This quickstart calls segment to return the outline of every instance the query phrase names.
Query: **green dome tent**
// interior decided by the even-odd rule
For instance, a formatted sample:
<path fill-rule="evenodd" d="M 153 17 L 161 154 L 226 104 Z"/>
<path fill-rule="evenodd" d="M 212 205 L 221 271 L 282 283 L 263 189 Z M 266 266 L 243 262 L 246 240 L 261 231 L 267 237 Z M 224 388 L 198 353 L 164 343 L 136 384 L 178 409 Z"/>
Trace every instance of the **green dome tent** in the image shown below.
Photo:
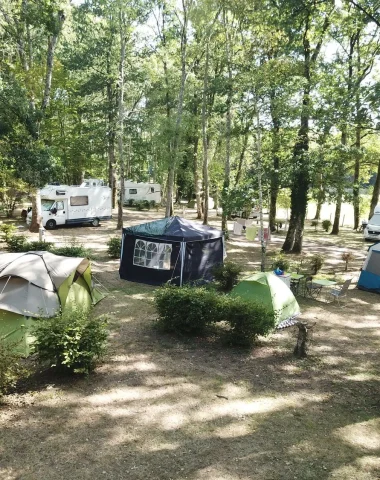
<path fill-rule="evenodd" d="M 15 346 L 15 350 L 26 356 L 30 354 L 30 344 L 32 340 L 30 330 L 34 318 L 51 317 L 61 311 L 78 306 L 87 311 L 92 304 L 96 303 L 103 297 L 102 293 L 93 286 L 90 261 L 86 258 L 58 256 L 48 252 L 13 253 L 0 254 L 0 338 Z"/>
<path fill-rule="evenodd" d="M 261 272 L 252 275 L 244 279 L 233 288 L 231 294 L 253 302 L 262 304 L 275 313 L 277 326 L 281 323 L 287 321 L 300 313 L 299 306 L 292 292 L 276 275 L 271 272 Z"/>

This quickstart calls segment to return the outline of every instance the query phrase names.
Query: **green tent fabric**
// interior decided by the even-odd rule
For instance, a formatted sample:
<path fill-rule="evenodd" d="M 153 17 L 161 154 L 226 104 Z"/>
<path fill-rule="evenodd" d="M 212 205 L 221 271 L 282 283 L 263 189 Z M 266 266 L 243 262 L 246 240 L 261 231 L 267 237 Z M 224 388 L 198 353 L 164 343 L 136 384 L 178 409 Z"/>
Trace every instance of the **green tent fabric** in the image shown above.
<path fill-rule="evenodd" d="M 62 311 L 78 307 L 87 310 L 105 296 L 93 286 L 90 261 L 86 258 L 58 256 L 48 252 L 28 252 L 26 253 L 12 253 L 0 254 L 0 338 L 13 346 L 15 350 L 25 356 L 29 355 L 32 341 L 31 330 L 34 318 L 51 317 Z"/>
<path fill-rule="evenodd" d="M 234 296 L 238 296 L 246 300 L 265 305 L 269 310 L 274 312 L 276 316 L 276 325 L 288 320 L 298 315 L 300 312 L 299 306 L 292 292 L 276 275 L 271 272 L 261 272 L 252 275 L 244 279 L 235 286 L 231 293 Z"/>

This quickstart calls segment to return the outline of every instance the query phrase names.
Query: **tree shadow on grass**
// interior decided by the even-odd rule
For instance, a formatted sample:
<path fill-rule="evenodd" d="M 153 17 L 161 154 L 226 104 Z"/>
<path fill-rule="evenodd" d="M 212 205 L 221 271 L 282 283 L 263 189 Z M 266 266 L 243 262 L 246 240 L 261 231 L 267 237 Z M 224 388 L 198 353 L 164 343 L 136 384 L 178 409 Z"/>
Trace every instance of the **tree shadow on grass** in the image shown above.
<path fill-rule="evenodd" d="M 360 480 L 377 479 L 380 472 L 380 444 L 378 412 L 379 371 L 378 358 L 379 336 L 375 325 L 379 307 L 371 301 L 371 294 L 351 290 L 347 308 L 342 310 L 333 305 L 303 303 L 303 319 L 317 321 L 310 357 L 302 361 L 295 361 L 290 351 L 294 343 L 294 332 L 290 329 L 260 340 L 259 347 L 240 353 L 217 344 L 162 336 L 152 326 L 154 311 L 144 292 L 136 291 L 130 295 L 119 292 L 99 304 L 98 313 L 112 312 L 113 332 L 108 359 L 93 376 L 36 393 L 33 404 L 2 410 L 0 446 L 0 473 L 2 478 L 26 480 L 38 478 L 109 479 L 208 479 L 309 479 L 354 478 Z M 364 314 L 362 302 L 367 302 Z"/>

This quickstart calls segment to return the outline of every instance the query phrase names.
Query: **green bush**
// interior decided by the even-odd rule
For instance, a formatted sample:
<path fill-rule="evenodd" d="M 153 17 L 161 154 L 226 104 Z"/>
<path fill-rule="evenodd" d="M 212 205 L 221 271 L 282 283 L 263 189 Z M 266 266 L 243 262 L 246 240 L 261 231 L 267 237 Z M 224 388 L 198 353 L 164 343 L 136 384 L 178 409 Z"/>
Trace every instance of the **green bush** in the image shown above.
<path fill-rule="evenodd" d="M 133 207 L 135 203 L 135 200 L 131 198 L 130 200 L 129 198 L 127 202 L 128 206 Z"/>
<path fill-rule="evenodd" d="M 220 264 L 214 267 L 212 271 L 217 285 L 218 290 L 225 292 L 231 291 L 233 287 L 237 284 L 239 277 L 242 271 L 242 267 L 234 262 L 225 262 L 224 264 Z"/>
<path fill-rule="evenodd" d="M 0 397 L 14 387 L 18 379 L 26 373 L 26 369 L 21 365 L 21 356 L 14 351 L 15 345 L 9 344 L 0 338 Z"/>
<path fill-rule="evenodd" d="M 12 223 L 4 223 L 0 225 L 0 227 L 1 237 L 3 241 L 7 243 L 10 238 L 13 237 L 15 232 L 16 232 L 16 228 L 14 224 Z"/>
<path fill-rule="evenodd" d="M 52 248 L 51 252 L 57 255 L 65 256 L 70 257 L 91 257 L 91 250 L 87 248 L 82 244 L 77 242 L 75 238 L 70 241 L 70 244 L 60 247 L 56 247 Z"/>
<path fill-rule="evenodd" d="M 107 243 L 108 249 L 108 254 L 113 258 L 120 258 L 121 254 L 121 239 L 119 236 L 115 236 L 110 238 Z"/>
<path fill-rule="evenodd" d="M 108 334 L 106 328 L 106 320 L 102 318 L 95 319 L 89 318 L 88 313 L 81 310 L 71 310 L 52 318 L 46 319 L 39 319 L 33 329 L 33 333 L 36 339 L 33 345 L 33 349 L 37 354 L 39 361 L 44 362 L 48 362 L 50 367 L 55 367 L 75 373 L 88 373 L 93 370 L 97 362 L 104 355 Z"/>
<path fill-rule="evenodd" d="M 156 201 L 154 200 L 150 200 L 152 201 L 149 201 L 150 208 L 155 208 L 156 206 Z"/>
<path fill-rule="evenodd" d="M 28 247 L 29 243 L 25 235 L 14 235 L 9 238 L 6 243 L 7 243 L 7 247 L 10 252 L 23 252 L 28 251 Z"/>
<path fill-rule="evenodd" d="M 266 335 L 275 327 L 275 315 L 269 311 L 262 305 L 247 301 L 237 297 L 227 297 L 224 301 L 220 309 L 224 313 L 225 319 L 230 325 L 230 329 L 227 333 L 227 337 L 230 344 L 241 346 L 251 346 L 259 335 Z"/>
<path fill-rule="evenodd" d="M 270 312 L 264 307 L 242 299 L 225 295 L 221 295 L 214 291 L 201 287 L 184 286 L 184 287 L 165 286 L 155 291 L 155 304 L 159 315 L 157 323 L 162 331 L 184 334 L 202 334 L 207 326 L 219 322 L 226 322 L 230 327 L 226 333 L 229 344 L 244 346 L 252 345 L 258 335 L 266 335 L 274 328 L 275 322 L 274 314 Z"/>
<path fill-rule="evenodd" d="M 315 254 L 310 258 L 309 262 L 313 272 L 313 274 L 317 274 L 318 272 L 322 267 L 324 263 L 324 256 L 320 254 Z"/>
<path fill-rule="evenodd" d="M 327 232 L 328 232 L 330 228 L 332 225 L 332 224 L 330 220 L 323 220 L 322 223 L 322 227 L 326 233 Z"/>
<path fill-rule="evenodd" d="M 27 251 L 52 251 L 54 247 L 54 244 L 50 242 L 38 241 L 31 241 L 33 242 L 28 242 L 26 243 Z"/>
<path fill-rule="evenodd" d="M 272 266 L 272 267 L 275 271 L 277 268 L 283 271 L 284 272 L 289 271 L 290 267 L 290 261 L 286 258 L 284 254 L 278 254 L 274 259 Z"/>
<path fill-rule="evenodd" d="M 218 297 L 216 293 L 203 287 L 197 287 L 184 286 L 180 288 L 173 286 L 165 286 L 155 291 L 155 305 L 159 315 L 158 321 L 158 325 L 163 331 L 190 334 L 202 333 L 207 325 L 219 320 L 218 306 Z"/>

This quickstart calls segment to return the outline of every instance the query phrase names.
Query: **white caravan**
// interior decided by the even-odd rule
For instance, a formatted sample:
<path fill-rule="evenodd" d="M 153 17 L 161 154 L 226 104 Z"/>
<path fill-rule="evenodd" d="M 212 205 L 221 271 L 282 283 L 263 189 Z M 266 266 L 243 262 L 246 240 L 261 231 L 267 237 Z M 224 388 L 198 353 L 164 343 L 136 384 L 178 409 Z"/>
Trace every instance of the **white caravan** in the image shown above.
<path fill-rule="evenodd" d="M 369 240 L 380 241 L 380 205 L 377 205 L 374 210 L 374 215 L 369 219 L 368 223 L 364 229 L 364 236 L 365 240 Z"/>
<path fill-rule="evenodd" d="M 143 200 L 154 201 L 158 204 L 162 203 L 161 202 L 161 185 L 153 183 L 142 183 L 134 182 L 129 180 L 125 180 L 124 185 L 125 189 L 124 204 L 128 204 L 129 200 L 133 199 L 135 201 L 141 201 Z"/>
<path fill-rule="evenodd" d="M 104 186 L 83 186 L 86 182 L 79 186 L 55 185 L 48 185 L 40 190 L 41 206 L 42 225 L 48 229 L 54 229 L 56 226 L 89 223 L 96 227 L 102 220 L 110 220 L 112 217 L 112 197 L 111 188 Z M 27 223 L 31 223 L 32 212 L 28 212 Z"/>

